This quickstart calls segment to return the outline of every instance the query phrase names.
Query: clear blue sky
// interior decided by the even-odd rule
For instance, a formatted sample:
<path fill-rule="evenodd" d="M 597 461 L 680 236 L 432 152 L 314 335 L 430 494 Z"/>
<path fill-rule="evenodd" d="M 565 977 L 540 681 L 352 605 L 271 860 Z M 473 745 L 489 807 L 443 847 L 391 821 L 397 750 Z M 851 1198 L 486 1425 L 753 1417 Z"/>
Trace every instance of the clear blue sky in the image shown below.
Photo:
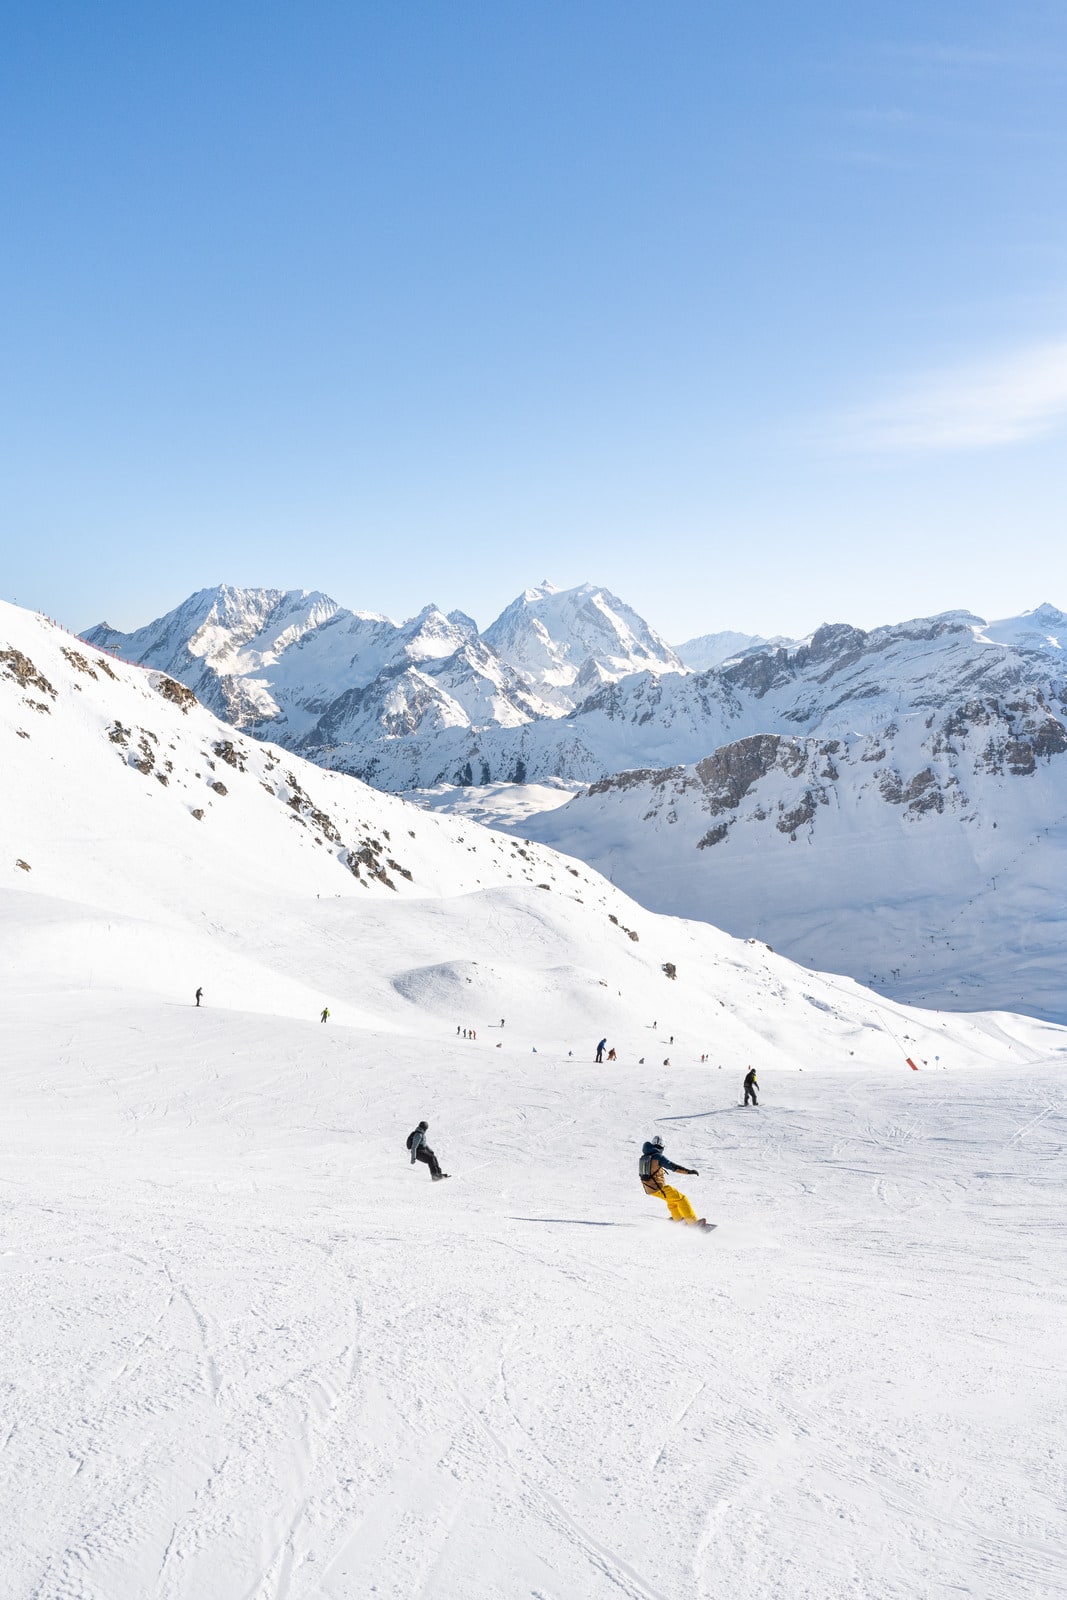
<path fill-rule="evenodd" d="M 146 4 L 0 3 L 0 250 L 3 593 L 81 627 L 100 619 L 133 627 L 212 582 L 324 588 L 345 604 L 409 615 L 429 599 L 488 620 L 529 582 L 594 580 L 615 589 L 672 640 L 719 627 L 802 633 L 826 618 L 868 625 L 958 605 L 999 616 L 1049 599 L 1067 608 L 1067 13 L 1063 0 L 855 0 L 737 4 L 719 0 L 269 0 Z"/>

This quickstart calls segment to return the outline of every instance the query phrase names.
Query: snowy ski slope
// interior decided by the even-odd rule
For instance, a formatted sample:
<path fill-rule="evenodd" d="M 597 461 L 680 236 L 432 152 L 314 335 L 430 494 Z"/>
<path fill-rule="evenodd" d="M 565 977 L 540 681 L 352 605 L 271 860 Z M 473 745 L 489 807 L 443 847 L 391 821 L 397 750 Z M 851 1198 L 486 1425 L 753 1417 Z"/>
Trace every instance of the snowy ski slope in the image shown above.
<path fill-rule="evenodd" d="M 0 710 L 7 889 L 0 901 L 4 1097 L 0 1290 L 6 1348 L 0 1440 L 0 1594 L 13 1600 L 412 1600 L 773 1598 L 1062 1595 L 1063 1589 L 1064 1031 L 1025 1017 L 913 1012 L 708 928 L 646 913 L 583 865 L 459 819 L 432 816 L 236 735 L 151 674 L 117 665 L 24 612 L 0 609 Z M 678 1181 L 720 1228 L 708 1237 L 673 1227 L 635 1179 L 639 1143 L 654 1130 L 698 1177 Z M 451 1181 L 436 1186 L 408 1162 L 403 1139 L 422 1115 Z M 763 1104 L 743 1111 L 736 1092 L 748 1061 L 759 1067 Z M 620 1050 L 617 1066 L 591 1064 L 601 1032 Z"/>

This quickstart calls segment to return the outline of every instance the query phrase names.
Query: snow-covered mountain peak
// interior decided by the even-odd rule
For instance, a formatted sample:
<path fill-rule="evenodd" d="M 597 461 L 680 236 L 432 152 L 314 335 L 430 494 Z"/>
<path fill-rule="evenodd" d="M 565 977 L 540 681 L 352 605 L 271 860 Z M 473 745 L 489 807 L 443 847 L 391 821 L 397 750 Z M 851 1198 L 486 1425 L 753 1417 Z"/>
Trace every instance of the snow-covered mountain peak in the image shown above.
<path fill-rule="evenodd" d="M 470 639 L 470 631 L 466 626 L 449 618 L 434 604 L 429 604 L 402 626 L 401 632 L 405 636 L 404 653 L 409 661 L 440 660 L 452 655 Z"/>
<path fill-rule="evenodd" d="M 760 646 L 769 647 L 786 646 L 797 642 L 780 636 L 770 639 L 733 630 L 723 630 L 692 638 L 674 647 L 675 653 L 681 662 L 692 671 L 701 672 L 716 667 L 745 652 Z"/>
<path fill-rule="evenodd" d="M 1067 647 L 1067 615 L 1050 603 L 1043 603 L 1031 611 L 1025 611 L 1017 616 L 988 623 L 981 623 L 974 636 L 986 642 L 1013 646 L 1022 650 L 1048 652 L 1062 659 Z"/>
<path fill-rule="evenodd" d="M 122 635 L 102 623 L 83 634 L 88 642 L 107 648 L 181 676 L 192 659 L 217 671 L 247 671 L 276 659 L 278 654 L 340 613 L 339 604 L 319 591 L 260 588 L 248 589 L 223 584 L 196 592 L 176 608 L 130 634 Z M 247 649 L 247 656 L 242 663 L 237 658 Z"/>
<path fill-rule="evenodd" d="M 230 661 L 237 670 L 253 670 L 273 663 L 287 648 L 340 614 L 341 609 L 335 601 L 318 591 L 239 590 L 222 586 L 205 620 L 189 640 L 189 653 L 215 665 Z"/>
<path fill-rule="evenodd" d="M 641 616 L 606 589 L 588 582 L 563 591 L 546 582 L 537 588 L 527 589 L 484 631 L 483 639 L 527 677 L 537 690 L 568 709 L 577 697 L 571 691 L 590 660 L 605 681 L 614 681 L 633 672 L 650 671 L 678 673 L 686 670 L 674 652 Z"/>

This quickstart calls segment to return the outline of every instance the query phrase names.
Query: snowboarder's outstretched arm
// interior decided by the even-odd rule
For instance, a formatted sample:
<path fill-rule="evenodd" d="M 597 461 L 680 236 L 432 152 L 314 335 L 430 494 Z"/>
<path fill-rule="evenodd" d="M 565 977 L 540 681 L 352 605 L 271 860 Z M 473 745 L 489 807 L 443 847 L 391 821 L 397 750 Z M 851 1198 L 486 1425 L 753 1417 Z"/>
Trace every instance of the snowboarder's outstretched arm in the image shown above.
<path fill-rule="evenodd" d="M 674 1163 L 660 1155 L 659 1160 L 661 1166 L 670 1171 L 680 1173 L 686 1175 L 699 1175 L 696 1169 L 689 1169 L 685 1167 Z"/>

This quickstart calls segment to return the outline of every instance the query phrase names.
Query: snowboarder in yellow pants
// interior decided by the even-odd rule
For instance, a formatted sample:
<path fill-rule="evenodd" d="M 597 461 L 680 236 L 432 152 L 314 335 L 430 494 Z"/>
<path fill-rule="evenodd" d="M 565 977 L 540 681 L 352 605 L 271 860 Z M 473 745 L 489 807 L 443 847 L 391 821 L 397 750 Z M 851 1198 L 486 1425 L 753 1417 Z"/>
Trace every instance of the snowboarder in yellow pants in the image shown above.
<path fill-rule="evenodd" d="M 645 1192 L 663 1200 L 668 1207 L 672 1220 L 707 1226 L 703 1219 L 698 1218 L 687 1196 L 665 1182 L 665 1171 L 697 1176 L 699 1172 L 675 1164 L 667 1159 L 663 1152 L 663 1140 L 659 1135 L 644 1144 L 639 1165 L 639 1175 Z"/>
<path fill-rule="evenodd" d="M 696 1214 L 687 1196 L 671 1186 L 665 1186 L 657 1192 L 666 1203 L 671 1214 L 672 1220 L 679 1221 L 696 1222 Z"/>

